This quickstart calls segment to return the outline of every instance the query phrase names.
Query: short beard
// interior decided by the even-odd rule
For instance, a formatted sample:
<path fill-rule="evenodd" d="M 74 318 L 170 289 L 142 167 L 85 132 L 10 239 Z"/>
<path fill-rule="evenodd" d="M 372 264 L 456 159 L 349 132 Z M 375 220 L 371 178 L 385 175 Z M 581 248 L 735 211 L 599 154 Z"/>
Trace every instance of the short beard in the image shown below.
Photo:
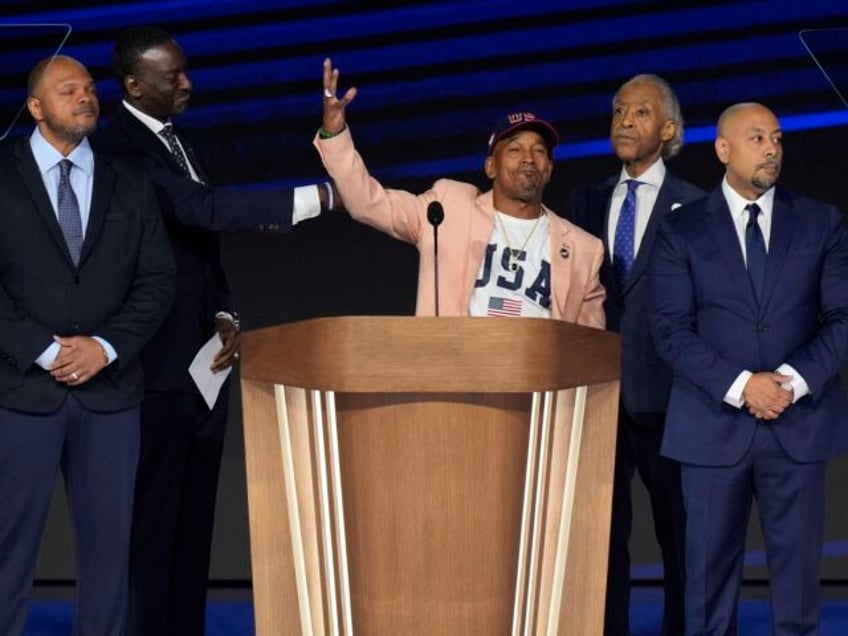
<path fill-rule="evenodd" d="M 767 179 L 754 176 L 751 181 L 752 185 L 760 191 L 764 192 L 771 188 L 776 183 L 777 179 L 777 175 L 773 178 L 769 178 Z"/>
<path fill-rule="evenodd" d="M 66 142 L 73 144 L 79 143 L 82 139 L 95 132 L 97 125 L 96 119 L 91 124 L 85 125 L 80 125 L 73 127 L 68 127 L 60 125 L 45 119 L 45 124 L 56 137 Z"/>

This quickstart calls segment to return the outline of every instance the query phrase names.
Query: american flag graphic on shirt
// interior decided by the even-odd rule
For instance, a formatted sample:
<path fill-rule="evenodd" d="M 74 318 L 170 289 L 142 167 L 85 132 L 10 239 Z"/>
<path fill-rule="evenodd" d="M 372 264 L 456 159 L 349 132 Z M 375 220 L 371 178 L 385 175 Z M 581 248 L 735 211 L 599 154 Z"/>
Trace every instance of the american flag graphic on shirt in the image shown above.
<path fill-rule="evenodd" d="M 487 316 L 520 316 L 522 309 L 522 301 L 519 299 L 515 299 L 495 297 L 490 297 L 488 305 Z"/>

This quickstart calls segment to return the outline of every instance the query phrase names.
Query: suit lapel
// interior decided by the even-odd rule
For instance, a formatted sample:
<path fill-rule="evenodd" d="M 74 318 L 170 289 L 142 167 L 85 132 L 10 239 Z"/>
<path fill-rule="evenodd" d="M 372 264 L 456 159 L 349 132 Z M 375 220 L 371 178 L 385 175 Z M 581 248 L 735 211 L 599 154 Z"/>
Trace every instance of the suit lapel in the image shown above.
<path fill-rule="evenodd" d="M 710 236 L 715 242 L 729 273 L 729 278 L 736 287 L 741 295 L 745 297 L 755 314 L 759 314 L 759 305 L 749 278 L 739 241 L 729 208 L 722 192 L 721 185 L 710 194 L 707 206 L 708 224 Z"/>
<path fill-rule="evenodd" d="M 32 199 L 37 214 L 45 224 L 58 249 L 64 254 L 69 264 L 73 267 L 73 263 L 66 242 L 37 165 L 27 139 L 21 141 L 16 150 L 16 154 L 19 160 L 17 164 L 17 170 L 25 187 Z"/>
<path fill-rule="evenodd" d="M 549 233 L 549 256 L 551 268 L 551 317 L 557 319 L 562 319 L 566 314 L 566 306 L 571 278 L 571 265 L 575 248 L 567 224 L 557 216 L 554 212 L 543 206 L 548 217 Z"/>
<path fill-rule="evenodd" d="M 116 115 L 116 123 L 120 123 L 135 143 L 148 151 L 161 157 L 170 164 L 175 173 L 185 174 L 176 161 L 168 148 L 158 136 L 122 106 Z M 192 146 L 186 141 L 185 136 L 175 127 L 173 127 L 186 153 L 188 159 L 199 177 L 204 183 L 208 183 L 208 179 Z"/>
<path fill-rule="evenodd" d="M 469 289 L 473 291 L 479 268 L 485 257 L 485 253 L 494 229 L 495 219 L 495 212 L 493 204 L 493 192 L 490 190 L 478 195 L 476 199 L 476 205 L 470 219 L 468 249 L 465 277 L 466 281 L 464 289 Z"/>
<path fill-rule="evenodd" d="M 648 221 L 645 231 L 640 243 L 639 249 L 628 277 L 622 295 L 626 294 L 643 274 L 649 263 L 659 224 L 662 218 L 670 212 L 672 204 L 676 202 L 677 192 L 673 182 L 673 178 L 668 171 L 659 191 Z"/>
<path fill-rule="evenodd" d="M 95 155 L 92 197 L 88 223 L 85 234 L 85 238 L 80 257 L 80 265 L 86 259 L 102 230 L 107 215 L 115 178 L 115 174 L 108 162 Z"/>
<path fill-rule="evenodd" d="M 187 158 L 201 181 L 208 184 L 208 177 L 202 167 L 193 147 L 186 139 L 184 135 L 178 133 L 181 144 L 186 152 Z"/>
<path fill-rule="evenodd" d="M 623 289 L 620 293 L 623 297 L 628 292 L 645 272 L 649 264 L 658 228 L 662 218 L 671 213 L 673 204 L 682 203 L 678 189 L 676 177 L 667 171 L 666 175 L 660 188 L 652 210 L 634 262 Z M 608 210 L 611 203 L 612 188 L 610 188 L 610 199 L 607 205 Z M 612 245 L 608 236 L 607 245 Z"/>
<path fill-rule="evenodd" d="M 790 199 L 779 190 L 776 190 L 774 199 L 765 275 L 763 285 L 761 306 L 765 307 L 779 280 L 794 234 L 793 229 L 797 227 L 797 214 L 792 205 Z"/>
<path fill-rule="evenodd" d="M 120 125 L 131 139 L 133 146 L 139 146 L 147 151 L 160 156 L 167 161 L 173 162 L 175 169 L 179 169 L 175 161 L 166 147 L 151 130 L 122 106 L 121 106 L 115 118 L 114 125 Z"/>

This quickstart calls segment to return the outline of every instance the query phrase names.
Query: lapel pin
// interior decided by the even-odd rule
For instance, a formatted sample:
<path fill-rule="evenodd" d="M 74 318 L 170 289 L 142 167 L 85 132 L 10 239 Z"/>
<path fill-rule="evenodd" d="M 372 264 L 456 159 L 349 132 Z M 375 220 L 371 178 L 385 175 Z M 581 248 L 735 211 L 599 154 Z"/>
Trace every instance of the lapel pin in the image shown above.
<path fill-rule="evenodd" d="M 559 256 L 560 254 L 561 258 L 565 259 L 569 258 L 570 254 L 570 253 L 569 249 L 567 245 L 562 245 L 559 251 Z"/>

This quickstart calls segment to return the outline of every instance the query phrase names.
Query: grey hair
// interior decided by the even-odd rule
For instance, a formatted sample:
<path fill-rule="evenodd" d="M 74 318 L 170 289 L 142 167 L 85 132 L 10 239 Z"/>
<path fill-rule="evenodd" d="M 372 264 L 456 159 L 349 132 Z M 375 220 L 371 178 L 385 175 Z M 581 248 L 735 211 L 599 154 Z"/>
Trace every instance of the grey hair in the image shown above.
<path fill-rule="evenodd" d="M 638 74 L 620 86 L 613 99 L 614 104 L 623 88 L 635 83 L 649 82 L 658 88 L 663 96 L 663 104 L 666 117 L 675 123 L 675 134 L 669 141 L 663 144 L 662 155 L 664 159 L 669 159 L 677 155 L 683 147 L 684 141 L 684 122 L 678 98 L 669 84 L 660 76 L 653 74 Z"/>

